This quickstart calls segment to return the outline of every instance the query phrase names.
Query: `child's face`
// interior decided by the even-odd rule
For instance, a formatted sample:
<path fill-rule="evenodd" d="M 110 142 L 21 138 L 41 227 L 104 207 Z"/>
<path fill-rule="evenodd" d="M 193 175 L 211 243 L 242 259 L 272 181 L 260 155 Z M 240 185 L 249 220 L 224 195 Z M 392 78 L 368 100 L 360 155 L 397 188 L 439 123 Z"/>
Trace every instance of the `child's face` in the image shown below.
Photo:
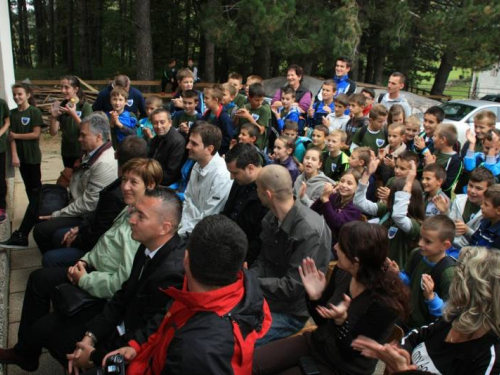
<path fill-rule="evenodd" d="M 496 220 L 499 216 L 499 208 L 494 206 L 491 200 L 492 199 L 484 198 L 481 207 L 481 209 L 483 217 L 492 220 Z"/>
<path fill-rule="evenodd" d="M 370 127 L 373 130 L 377 131 L 381 129 L 386 124 L 387 116 L 379 116 L 375 119 L 369 119 Z"/>
<path fill-rule="evenodd" d="M 232 97 L 229 91 L 230 90 L 224 90 L 223 93 L 222 104 L 225 105 L 229 104 L 233 101 L 234 97 Z"/>
<path fill-rule="evenodd" d="M 394 170 L 396 179 L 397 178 L 406 178 L 410 170 L 410 163 L 409 161 L 398 158 L 397 157 L 395 164 L 395 168 Z"/>
<path fill-rule="evenodd" d="M 399 123 L 403 124 L 404 122 L 404 115 L 401 113 L 397 114 L 392 116 L 392 123 Z"/>
<path fill-rule="evenodd" d="M 296 140 L 298 135 L 298 132 L 294 130 L 289 130 L 285 129 L 283 132 L 283 135 L 287 136 L 293 139 L 294 140 Z"/>
<path fill-rule="evenodd" d="M 365 107 L 358 104 L 359 103 L 353 102 L 349 102 L 349 106 L 351 113 L 354 117 L 358 117 L 362 116 L 363 111 Z"/>
<path fill-rule="evenodd" d="M 114 111 L 120 112 L 121 113 L 124 109 L 126 105 L 126 99 L 121 95 L 116 95 L 112 97 L 111 97 L 110 101 Z"/>
<path fill-rule="evenodd" d="M 78 88 L 76 88 L 70 85 L 69 81 L 65 79 L 61 80 L 61 91 L 65 98 L 69 100 L 69 99 L 77 97 Z"/>
<path fill-rule="evenodd" d="M 328 85 L 323 85 L 322 88 L 322 94 L 323 100 L 327 101 L 331 100 L 334 96 L 336 91 L 334 90 L 332 86 Z"/>
<path fill-rule="evenodd" d="M 212 95 L 207 93 L 207 94 L 204 95 L 204 99 L 205 105 L 209 108 L 214 108 L 218 107 L 219 103 L 217 99 L 212 96 Z"/>
<path fill-rule="evenodd" d="M 309 175 L 316 174 L 321 167 L 321 155 L 318 151 L 314 150 L 309 150 L 305 155 L 303 161 L 304 171 Z"/>
<path fill-rule="evenodd" d="M 295 101 L 295 98 L 290 94 L 282 94 L 281 100 L 284 108 L 289 109 Z"/>
<path fill-rule="evenodd" d="M 185 112 L 189 114 L 193 113 L 196 109 L 197 104 L 197 100 L 194 98 L 183 98 L 183 103 Z"/>
<path fill-rule="evenodd" d="M 228 80 L 229 85 L 230 84 L 236 88 L 238 92 L 241 90 L 242 86 L 242 82 L 240 80 L 231 78 L 229 79 Z"/>
<path fill-rule="evenodd" d="M 264 97 L 259 97 L 253 96 L 255 97 L 248 97 L 248 101 L 250 105 L 251 109 L 257 109 L 261 107 L 264 101 Z"/>
<path fill-rule="evenodd" d="M 13 90 L 13 94 L 14 100 L 18 106 L 19 106 L 25 103 L 29 98 L 30 97 L 23 88 L 14 88 Z"/>
<path fill-rule="evenodd" d="M 182 91 L 190 90 L 193 89 L 194 82 L 193 78 L 189 77 L 185 77 L 179 84 L 181 88 Z"/>
<path fill-rule="evenodd" d="M 432 230 L 421 228 L 420 233 L 421 237 L 418 244 L 422 255 L 428 258 L 435 258 L 441 255 L 449 248 L 451 244 L 447 241 L 442 241 L 439 237 L 439 230 Z"/>
<path fill-rule="evenodd" d="M 399 128 L 397 129 L 389 129 L 388 132 L 388 142 L 390 146 L 393 150 L 399 147 L 404 141 L 404 135 L 401 134 L 401 130 Z"/>
<path fill-rule="evenodd" d="M 151 120 L 155 133 L 160 136 L 167 134 L 171 126 L 171 120 L 170 122 L 166 113 L 162 112 L 157 114 L 153 116 Z"/>
<path fill-rule="evenodd" d="M 247 79 L 247 82 L 245 88 L 245 93 L 248 98 L 249 94 L 249 88 L 253 83 L 257 83 L 258 81 L 259 80 L 251 79 Z"/>
<path fill-rule="evenodd" d="M 274 148 L 274 156 L 276 160 L 282 161 L 286 160 L 291 154 L 292 153 L 292 149 L 286 147 L 285 143 L 282 140 L 278 139 L 275 141 Z"/>
<path fill-rule="evenodd" d="M 477 205 L 481 205 L 483 201 L 484 197 L 484 193 L 485 193 L 488 187 L 487 182 L 485 181 L 477 182 L 469 180 L 467 187 L 467 195 L 469 200 L 473 203 Z"/>
<path fill-rule="evenodd" d="M 348 67 L 346 62 L 338 60 L 337 62 L 336 60 L 335 72 L 338 77 L 341 77 L 346 75 L 350 71 L 350 67 Z"/>
<path fill-rule="evenodd" d="M 341 136 L 336 134 L 332 135 L 329 135 L 327 139 L 327 144 L 329 152 L 334 154 L 340 151 L 343 144 L 341 140 Z"/>
<path fill-rule="evenodd" d="M 433 138 L 434 149 L 438 151 L 442 149 L 445 145 L 445 141 L 443 137 L 441 137 L 439 130 L 436 130 L 432 138 Z"/>
<path fill-rule="evenodd" d="M 428 193 L 435 194 L 440 189 L 443 182 L 443 180 L 439 179 L 438 180 L 433 172 L 424 171 L 423 174 L 421 183 L 425 192 Z"/>
<path fill-rule="evenodd" d="M 152 112 L 153 112 L 157 109 L 161 107 L 154 104 L 147 104 L 146 107 L 146 113 L 148 117 L 150 116 Z"/>
<path fill-rule="evenodd" d="M 373 104 L 374 100 L 374 98 L 368 93 L 363 91 L 362 94 L 365 97 L 366 101 L 366 106 L 369 106 Z"/>
<path fill-rule="evenodd" d="M 489 126 L 484 118 L 481 120 L 474 120 L 474 130 L 477 139 L 483 139 L 486 134 L 491 131 L 494 127 Z"/>
<path fill-rule="evenodd" d="M 361 160 L 357 152 L 353 151 L 349 159 L 349 163 L 350 167 L 355 168 L 364 167 L 364 161 Z"/>
<path fill-rule="evenodd" d="M 238 137 L 239 142 L 242 143 L 254 144 L 256 140 L 256 138 L 255 137 L 251 137 L 247 129 L 241 129 L 240 133 Z"/>
<path fill-rule="evenodd" d="M 424 120 L 423 127 L 424 125 L 424 130 L 427 136 L 433 136 L 436 130 L 439 123 L 437 119 L 434 115 L 426 113 L 425 115 L 424 113 Z"/>
<path fill-rule="evenodd" d="M 324 147 L 325 139 L 325 133 L 319 130 L 315 129 L 314 128 L 312 135 L 312 142 L 314 146 Z"/>
<path fill-rule="evenodd" d="M 490 150 L 491 148 L 495 148 L 495 154 L 498 154 L 498 144 L 496 144 L 493 140 L 489 140 L 483 139 L 482 144 L 483 150 L 486 155 Z"/>
<path fill-rule="evenodd" d="M 410 141 L 412 140 L 419 134 L 420 130 L 420 126 L 417 124 L 406 122 L 405 128 L 406 126 L 406 131 L 405 136 L 406 134 L 406 140 Z"/>
<path fill-rule="evenodd" d="M 342 176 L 338 184 L 339 188 L 338 189 L 339 194 L 343 197 L 349 197 L 354 196 L 355 193 L 358 185 L 353 175 L 349 173 Z"/>
<path fill-rule="evenodd" d="M 340 117 L 344 115 L 345 112 L 347 107 L 342 104 L 338 102 L 335 102 L 334 112 L 336 117 Z"/>

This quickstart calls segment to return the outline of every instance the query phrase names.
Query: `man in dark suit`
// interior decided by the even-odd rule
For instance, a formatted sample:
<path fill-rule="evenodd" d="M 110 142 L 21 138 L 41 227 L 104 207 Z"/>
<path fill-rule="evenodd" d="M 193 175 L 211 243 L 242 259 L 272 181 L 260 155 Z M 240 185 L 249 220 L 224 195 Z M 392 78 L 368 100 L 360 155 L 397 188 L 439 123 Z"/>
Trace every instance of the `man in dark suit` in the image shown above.
<path fill-rule="evenodd" d="M 92 363 L 99 365 L 106 353 L 124 345 L 142 329 L 156 314 L 163 316 L 171 298 L 160 290 L 170 287 L 181 288 L 184 276 L 183 263 L 185 246 L 176 231 L 181 219 L 182 204 L 175 193 L 168 189 L 156 189 L 149 192 L 137 203 L 130 219 L 133 238 L 142 244 L 135 257 L 130 277 L 122 287 L 105 306 L 102 312 L 89 322 L 72 328 L 52 338 L 47 346 L 52 355 L 62 363 L 67 364 L 66 355 L 74 351 L 70 358 L 70 366 L 81 368 L 91 367 Z M 80 340 L 79 347 L 75 349 L 75 344 Z"/>

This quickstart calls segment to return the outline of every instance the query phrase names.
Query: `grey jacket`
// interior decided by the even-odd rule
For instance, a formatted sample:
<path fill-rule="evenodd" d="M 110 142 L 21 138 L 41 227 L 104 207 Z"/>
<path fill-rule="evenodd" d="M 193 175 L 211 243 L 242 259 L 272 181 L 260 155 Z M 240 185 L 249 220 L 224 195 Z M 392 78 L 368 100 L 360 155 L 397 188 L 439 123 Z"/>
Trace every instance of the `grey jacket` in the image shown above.
<path fill-rule="evenodd" d="M 324 173 L 320 171 L 318 175 L 313 177 L 308 180 L 306 178 L 305 171 L 302 174 L 298 176 L 294 184 L 294 195 L 304 204 L 309 207 L 321 196 L 324 188 L 325 183 L 335 184 L 335 182 L 324 174 Z M 307 186 L 306 193 L 303 198 L 300 198 L 299 194 L 302 182 L 305 182 Z"/>

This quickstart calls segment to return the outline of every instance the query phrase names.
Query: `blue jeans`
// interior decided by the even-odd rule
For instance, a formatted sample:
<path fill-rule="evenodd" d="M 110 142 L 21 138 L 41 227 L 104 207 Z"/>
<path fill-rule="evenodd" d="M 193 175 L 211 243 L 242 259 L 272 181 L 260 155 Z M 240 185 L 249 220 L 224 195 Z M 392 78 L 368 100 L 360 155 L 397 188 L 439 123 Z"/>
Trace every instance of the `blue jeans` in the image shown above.
<path fill-rule="evenodd" d="M 298 319 L 286 314 L 282 313 L 271 313 L 272 319 L 272 324 L 269 330 L 265 336 L 257 341 L 255 346 L 258 347 L 262 346 L 276 340 L 284 338 L 294 334 L 301 330 L 306 324 L 307 320 L 302 320 Z"/>
<path fill-rule="evenodd" d="M 72 266 L 88 252 L 77 248 L 60 248 L 58 249 L 51 250 L 45 253 L 42 258 L 42 265 L 44 268 L 53 267 L 68 267 Z"/>

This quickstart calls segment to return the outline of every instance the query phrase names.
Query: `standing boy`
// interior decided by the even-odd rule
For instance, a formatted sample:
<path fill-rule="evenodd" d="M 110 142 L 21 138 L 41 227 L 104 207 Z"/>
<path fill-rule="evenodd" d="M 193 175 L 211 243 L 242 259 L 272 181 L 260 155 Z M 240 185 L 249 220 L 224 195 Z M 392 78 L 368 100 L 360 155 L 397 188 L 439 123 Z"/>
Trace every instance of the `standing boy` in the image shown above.
<path fill-rule="evenodd" d="M 291 138 L 295 141 L 295 148 L 294 155 L 301 164 L 306 152 L 306 148 L 309 143 L 311 143 L 311 139 L 307 137 L 303 136 L 298 136 L 298 129 L 299 129 L 297 121 L 286 120 L 284 125 L 284 129 L 282 134 Z"/>
<path fill-rule="evenodd" d="M 225 111 L 227 112 L 233 122 L 236 112 L 238 108 L 234 101 L 238 93 L 237 89 L 232 85 L 228 83 L 225 83 L 221 85 L 223 93 L 223 98 L 221 102 Z"/>
<path fill-rule="evenodd" d="M 355 94 L 349 97 L 350 118 L 346 124 L 345 130 L 347 134 L 347 137 L 345 149 L 349 150 L 354 136 L 357 131 L 365 126 L 368 126 L 369 123 L 368 118 L 364 117 L 363 112 L 366 105 L 366 101 L 365 97 L 361 94 Z"/>
<path fill-rule="evenodd" d="M 423 165 L 423 160 L 427 151 L 429 151 L 432 155 L 434 152 L 434 146 L 433 137 L 438 125 L 443 121 L 444 117 L 444 111 L 439 106 L 433 106 L 428 108 L 424 115 L 424 124 L 423 122 L 424 131 L 417 136 L 414 137 L 414 142 L 415 150 L 419 153 L 421 160 L 421 168 Z"/>
<path fill-rule="evenodd" d="M 483 218 L 480 223 L 479 228 L 474 233 L 471 238 L 470 243 L 471 246 L 483 246 L 500 250 L 500 184 L 496 184 L 491 186 L 486 190 L 481 208 Z"/>
<path fill-rule="evenodd" d="M 164 95 L 168 83 L 172 84 L 171 85 L 171 92 L 175 92 L 178 86 L 176 79 L 177 70 L 176 69 L 176 59 L 174 58 L 170 58 L 163 72 L 161 83 L 161 95 Z"/>
<path fill-rule="evenodd" d="M 179 130 L 179 132 L 187 136 L 189 130 L 192 126 L 197 120 L 201 119 L 201 114 L 197 112 L 196 108 L 197 108 L 199 99 L 199 95 L 197 91 L 193 90 L 187 90 L 182 93 L 182 98 L 184 110 L 176 112 L 172 117 L 172 123 L 173 127 Z"/>
<path fill-rule="evenodd" d="M 223 95 L 222 88 L 218 85 L 214 85 L 213 87 L 204 89 L 204 98 L 207 111 L 203 114 L 202 119 L 207 122 L 216 126 L 221 130 L 222 136 L 222 142 L 219 151 L 219 155 L 224 155 L 229 149 L 230 142 L 233 137 L 233 125 L 231 119 L 227 113 L 223 108 L 222 102 Z"/>
<path fill-rule="evenodd" d="M 324 82 L 322 86 L 322 100 L 318 101 L 312 105 L 308 110 L 308 118 L 309 126 L 313 128 L 317 125 L 323 124 L 323 118 L 334 112 L 335 106 L 334 99 L 336 92 L 336 85 L 335 81 L 330 79 Z"/>
<path fill-rule="evenodd" d="M 10 125 L 10 111 L 8 105 L 6 101 L 0 98 L 0 224 L 4 222 L 7 218 L 6 209 L 6 195 L 7 191 L 6 176 L 6 166 L 7 144 L 8 146 L 7 137 L 7 133 L 9 129 Z"/>
<path fill-rule="evenodd" d="M 335 105 L 334 108 L 334 112 L 329 114 L 322 119 L 323 125 L 328 126 L 330 131 L 331 132 L 338 129 L 345 131 L 346 129 L 346 125 L 349 120 L 350 116 L 345 114 L 345 113 L 349 106 L 349 98 L 346 94 L 342 94 L 337 96 L 334 100 Z"/>
<path fill-rule="evenodd" d="M 171 101 L 170 106 L 170 112 L 173 116 L 177 111 L 182 111 L 184 108 L 182 95 L 185 91 L 189 90 L 193 90 L 194 82 L 194 75 L 192 71 L 186 68 L 182 68 L 177 73 L 177 81 L 180 87 L 180 89 L 174 96 Z M 205 110 L 204 106 L 203 97 L 201 92 L 196 91 L 198 94 L 198 103 L 196 107 L 197 112 L 201 114 Z"/>
<path fill-rule="evenodd" d="M 327 156 L 323 165 L 323 171 L 325 175 L 335 181 L 339 181 L 342 175 L 349 167 L 349 156 L 342 151 L 342 148 L 346 141 L 347 135 L 344 131 L 340 130 L 335 130 L 329 134 L 327 140 L 327 144 L 329 152 Z"/>
<path fill-rule="evenodd" d="M 287 120 L 294 121 L 299 123 L 300 113 L 296 106 L 294 106 L 296 96 L 294 88 L 287 87 L 281 90 L 281 102 L 283 106 L 281 109 L 277 109 L 271 108 L 275 115 L 278 123 L 280 133 L 283 131 L 285 122 Z"/>
<path fill-rule="evenodd" d="M 427 217 L 433 216 L 439 214 L 440 212 L 435 201 L 441 202 L 440 203 L 449 205 L 450 200 L 442 190 L 441 188 L 443 183 L 446 179 L 446 173 L 444 169 L 441 165 L 434 163 L 425 166 L 421 183 L 424 191 L 425 215 Z"/>
<path fill-rule="evenodd" d="M 237 95 L 234 99 L 234 103 L 236 104 L 237 108 L 242 108 L 246 103 L 246 96 L 242 92 L 243 84 L 242 85 L 243 79 L 243 78 L 241 74 L 234 72 L 233 72 L 229 74 L 228 79 L 228 83 L 234 87 L 235 87 L 237 91 Z"/>
<path fill-rule="evenodd" d="M 161 108 L 163 103 L 162 99 L 155 95 L 146 98 L 146 111 L 147 117 L 143 118 L 139 120 L 139 126 L 137 127 L 136 134 L 138 136 L 145 139 L 149 146 L 151 141 L 154 138 L 155 134 L 152 124 L 149 117 L 155 110 Z"/>
<path fill-rule="evenodd" d="M 110 100 L 113 110 L 109 112 L 112 143 L 115 150 L 118 148 L 118 144 L 122 142 L 125 137 L 129 135 L 135 135 L 137 120 L 135 116 L 125 108 L 127 103 L 128 96 L 128 92 L 121 88 L 115 88 L 110 94 Z"/>
<path fill-rule="evenodd" d="M 384 128 L 387 121 L 388 114 L 386 108 L 381 105 L 375 105 L 370 112 L 368 125 L 357 130 L 352 139 L 350 148 L 351 152 L 354 148 L 366 146 L 371 148 L 374 152 L 378 156 L 378 150 L 387 144 L 387 134 Z"/>
<path fill-rule="evenodd" d="M 385 185 L 390 177 L 394 176 L 395 163 L 398 156 L 406 150 L 406 145 L 404 142 L 406 129 L 404 124 L 398 123 L 394 123 L 388 126 L 388 144 L 384 149 L 379 149 L 378 156 L 381 161 L 379 167 L 378 174 Z"/>

